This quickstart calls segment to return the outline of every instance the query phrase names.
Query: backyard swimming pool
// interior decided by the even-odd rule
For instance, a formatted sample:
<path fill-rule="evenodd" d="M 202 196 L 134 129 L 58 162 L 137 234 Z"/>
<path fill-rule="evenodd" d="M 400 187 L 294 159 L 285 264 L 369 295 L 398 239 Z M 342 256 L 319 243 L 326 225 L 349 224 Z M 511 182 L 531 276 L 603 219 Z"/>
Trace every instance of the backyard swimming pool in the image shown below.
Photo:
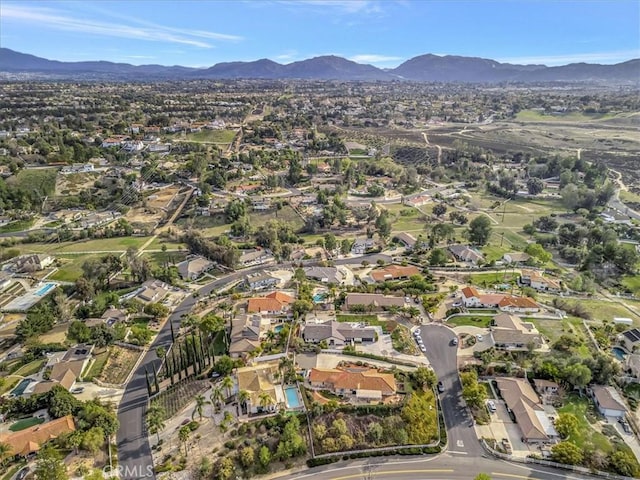
<path fill-rule="evenodd" d="M 318 293 L 313 296 L 313 302 L 316 303 L 322 303 L 325 299 L 325 294 L 323 293 Z"/>
<path fill-rule="evenodd" d="M 38 296 L 42 296 L 46 295 L 47 292 L 53 288 L 55 288 L 56 284 L 54 283 L 50 283 L 50 282 L 45 284 L 34 293 L 34 295 Z"/>
<path fill-rule="evenodd" d="M 287 408 L 293 409 L 297 409 L 302 406 L 300 400 L 298 392 L 298 388 L 295 386 L 289 386 L 284 389 L 286 397 Z"/>
<path fill-rule="evenodd" d="M 15 388 L 11 391 L 10 395 L 13 396 L 17 397 L 23 394 L 26 389 L 31 382 L 32 380 L 31 380 L 27 378 L 21 380 Z"/>
<path fill-rule="evenodd" d="M 627 354 L 622 348 L 617 347 L 613 347 L 611 350 L 613 355 L 621 362 L 625 361 L 625 356 L 626 358 Z"/>
<path fill-rule="evenodd" d="M 273 330 L 274 330 L 275 333 L 280 333 L 280 332 L 283 328 L 285 326 L 281 325 L 276 325 Z"/>

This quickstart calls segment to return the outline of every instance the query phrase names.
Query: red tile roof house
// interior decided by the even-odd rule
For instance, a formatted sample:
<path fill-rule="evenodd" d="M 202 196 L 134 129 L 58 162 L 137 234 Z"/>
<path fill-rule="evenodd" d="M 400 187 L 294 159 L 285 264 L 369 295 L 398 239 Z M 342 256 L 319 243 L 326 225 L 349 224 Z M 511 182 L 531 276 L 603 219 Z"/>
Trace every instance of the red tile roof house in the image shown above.
<path fill-rule="evenodd" d="M 393 374 L 389 373 L 381 373 L 374 369 L 370 369 L 364 368 L 326 369 L 319 369 L 315 368 L 311 369 L 308 379 L 308 382 L 311 389 L 326 389 L 337 395 L 343 396 L 355 400 L 364 402 L 371 401 L 380 401 L 384 398 L 396 394 L 397 388 L 395 379 Z"/>
<path fill-rule="evenodd" d="M 294 300 L 294 298 L 281 292 L 274 292 L 264 297 L 256 297 L 248 299 L 247 309 L 247 313 L 282 314 L 288 312 L 288 307 Z"/>
<path fill-rule="evenodd" d="M 481 294 L 473 287 L 464 287 L 461 292 L 463 305 L 468 308 L 497 308 L 503 311 L 515 313 L 532 313 L 540 311 L 539 305 L 532 299 L 528 297 L 515 297 L 510 295 L 500 294 Z"/>
<path fill-rule="evenodd" d="M 0 443 L 5 443 L 9 445 L 10 449 L 9 455 L 14 456 L 18 455 L 25 457 L 40 450 L 41 446 L 63 434 L 75 431 L 75 426 L 73 417 L 69 415 L 49 422 L 33 426 L 20 431 L 0 434 Z"/>
<path fill-rule="evenodd" d="M 407 279 L 414 275 L 420 275 L 420 270 L 414 266 L 405 266 L 391 265 L 381 269 L 375 270 L 370 273 L 372 279 L 377 282 L 383 282 L 389 280 Z"/>

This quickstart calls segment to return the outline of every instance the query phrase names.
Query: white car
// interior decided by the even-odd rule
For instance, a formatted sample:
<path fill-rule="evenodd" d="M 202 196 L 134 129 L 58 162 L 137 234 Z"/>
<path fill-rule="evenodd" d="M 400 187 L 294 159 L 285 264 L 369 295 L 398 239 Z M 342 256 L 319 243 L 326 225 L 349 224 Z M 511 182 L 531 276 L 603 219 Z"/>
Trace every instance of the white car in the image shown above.
<path fill-rule="evenodd" d="M 419 345 L 420 350 L 424 353 L 426 353 L 426 347 L 422 344 Z"/>
<path fill-rule="evenodd" d="M 483 340 L 483 335 L 480 334 L 476 335 L 476 337 L 477 341 L 482 342 Z"/>
<path fill-rule="evenodd" d="M 492 412 L 496 412 L 497 409 L 494 401 L 493 400 L 489 400 L 487 403 L 487 405 L 488 409 Z"/>

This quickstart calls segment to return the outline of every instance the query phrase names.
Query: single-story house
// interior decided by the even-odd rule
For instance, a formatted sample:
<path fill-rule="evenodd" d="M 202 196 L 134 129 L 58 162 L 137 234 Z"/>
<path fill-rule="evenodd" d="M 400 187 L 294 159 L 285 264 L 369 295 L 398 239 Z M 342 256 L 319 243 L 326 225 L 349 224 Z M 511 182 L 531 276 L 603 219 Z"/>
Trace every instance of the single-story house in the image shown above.
<path fill-rule="evenodd" d="M 356 342 L 372 342 L 376 341 L 377 336 L 375 328 L 371 327 L 355 327 L 348 323 L 332 321 L 328 321 L 323 323 L 309 323 L 305 325 L 302 331 L 302 337 L 305 342 L 317 344 L 324 340 L 330 348 L 337 347 L 341 347 Z"/>
<path fill-rule="evenodd" d="M 255 249 L 253 250 L 247 250 L 243 251 L 238 260 L 239 264 L 243 266 L 259 265 L 270 261 L 274 259 L 270 251 L 266 249 Z"/>
<path fill-rule="evenodd" d="M 397 240 L 401 243 L 408 249 L 413 249 L 416 244 L 417 241 L 415 237 L 409 233 L 404 232 L 400 232 L 400 233 L 395 234 L 393 238 Z"/>
<path fill-rule="evenodd" d="M 493 317 L 491 330 L 490 334 L 493 340 L 495 348 L 503 350 L 527 350 L 531 344 L 534 349 L 540 348 L 544 343 L 542 336 L 532 323 L 524 322 L 517 316 L 506 313 L 502 313 Z"/>
<path fill-rule="evenodd" d="M 628 410 L 624 402 L 618 392 L 612 386 L 593 385 L 588 390 L 593 400 L 596 407 L 601 414 L 606 417 L 624 417 Z"/>
<path fill-rule="evenodd" d="M 405 304 L 403 297 L 386 296 L 381 294 L 353 293 L 348 293 L 345 298 L 345 302 L 344 306 L 346 310 L 350 310 L 355 306 L 363 306 L 366 308 L 370 308 L 375 310 L 388 308 L 394 306 L 402 308 Z"/>
<path fill-rule="evenodd" d="M 262 363 L 258 365 L 239 368 L 237 370 L 238 391 L 245 391 L 249 394 L 249 398 L 247 402 L 247 410 L 251 414 L 274 412 L 278 409 L 278 405 L 285 403 L 284 393 L 278 379 L 279 371 L 279 367 L 277 362 L 271 363 Z"/>
<path fill-rule="evenodd" d="M 306 277 L 315 280 L 325 283 L 341 285 L 345 279 L 345 275 L 339 268 L 335 267 L 319 267 L 308 267 L 304 269 Z"/>
<path fill-rule="evenodd" d="M 271 314 L 273 315 L 286 313 L 288 311 L 288 307 L 294 302 L 294 298 L 282 292 L 273 292 L 263 297 L 254 297 L 248 299 L 247 309 L 247 313 L 256 313 Z"/>
<path fill-rule="evenodd" d="M 195 256 L 187 259 L 177 264 L 177 270 L 183 280 L 194 280 L 213 267 L 214 263 L 201 256 Z"/>
<path fill-rule="evenodd" d="M 519 284 L 523 286 L 527 286 L 539 291 L 543 291 L 558 292 L 562 290 L 560 282 L 543 276 L 542 273 L 535 270 L 522 270 L 521 274 L 518 280 Z"/>
<path fill-rule="evenodd" d="M 508 410 L 512 412 L 520 429 L 524 443 L 551 443 L 560 438 L 550 418 L 556 416 L 548 411 L 553 407 L 542 405 L 539 398 L 527 380 L 523 378 L 498 378 L 496 380 L 500 394 L 504 400 Z"/>
<path fill-rule="evenodd" d="M 414 275 L 420 275 L 420 270 L 414 266 L 406 266 L 390 265 L 381 269 L 373 270 L 370 274 L 371 278 L 376 282 L 383 282 L 388 280 L 407 279 Z"/>
<path fill-rule="evenodd" d="M 370 238 L 361 238 L 355 240 L 351 248 L 351 253 L 355 255 L 362 255 L 366 253 L 366 251 L 375 247 L 375 241 Z"/>
<path fill-rule="evenodd" d="M 332 393 L 338 395 L 361 401 L 380 401 L 385 397 L 396 394 L 397 387 L 394 375 L 390 373 L 382 373 L 375 369 L 371 369 L 367 367 L 351 367 L 342 369 L 326 369 L 312 368 L 309 374 L 308 381 L 310 388 L 315 389 L 328 390 Z"/>
<path fill-rule="evenodd" d="M 32 426 L 16 432 L 12 432 L 0 433 L 0 443 L 8 444 L 10 448 L 8 456 L 18 456 L 26 457 L 39 451 L 41 447 L 48 442 L 57 438 L 62 435 L 72 432 L 76 430 L 74 421 L 72 415 L 68 415 L 45 423 Z"/>
<path fill-rule="evenodd" d="M 539 305 L 532 299 L 528 297 L 517 297 L 505 294 L 480 294 L 476 288 L 468 286 L 461 290 L 462 304 L 468 308 L 497 308 L 502 311 L 516 313 L 532 313 L 540 311 Z"/>
<path fill-rule="evenodd" d="M 532 258 L 527 254 L 523 252 L 511 252 L 503 254 L 503 262 L 510 264 L 524 264 Z"/>
<path fill-rule="evenodd" d="M 263 272 L 252 275 L 248 275 L 245 280 L 245 284 L 248 289 L 253 290 L 259 290 L 274 287 L 279 283 L 279 279 L 271 275 L 267 272 Z"/>
<path fill-rule="evenodd" d="M 447 248 L 457 261 L 466 263 L 475 266 L 484 261 L 484 256 L 479 252 L 473 248 L 469 246 L 465 245 L 452 245 Z"/>
<path fill-rule="evenodd" d="M 156 303 L 161 301 L 169 291 L 170 287 L 160 280 L 148 280 L 141 285 L 141 287 L 135 297 L 139 300 L 145 303 Z"/>
<path fill-rule="evenodd" d="M 620 337 L 621 342 L 628 351 L 634 352 L 640 348 L 640 329 L 636 328 L 631 329 L 623 332 Z"/>

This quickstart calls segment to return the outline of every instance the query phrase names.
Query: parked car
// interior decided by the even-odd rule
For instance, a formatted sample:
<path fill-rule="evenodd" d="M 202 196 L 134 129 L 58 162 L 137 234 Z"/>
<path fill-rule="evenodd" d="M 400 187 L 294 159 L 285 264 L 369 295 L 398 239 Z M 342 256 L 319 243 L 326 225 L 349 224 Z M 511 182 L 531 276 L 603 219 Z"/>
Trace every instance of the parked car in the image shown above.
<path fill-rule="evenodd" d="M 420 344 L 419 347 L 420 350 L 424 353 L 426 353 L 426 346 L 425 348 L 424 344 Z"/>
<path fill-rule="evenodd" d="M 79 394 L 84 392 L 84 387 L 75 387 L 70 390 L 70 393 L 75 394 Z"/>
<path fill-rule="evenodd" d="M 16 480 L 21 480 L 25 478 L 26 476 L 30 471 L 30 467 L 26 466 L 19 471 L 15 477 Z"/>
<path fill-rule="evenodd" d="M 476 337 L 477 341 L 482 342 L 483 340 L 483 335 L 480 334 L 476 335 Z"/>
<path fill-rule="evenodd" d="M 458 345 L 458 340 L 457 338 L 453 338 L 451 341 L 451 345 L 456 346 Z"/>
<path fill-rule="evenodd" d="M 497 411 L 496 405 L 494 401 L 493 400 L 489 400 L 487 403 L 487 408 L 488 406 L 489 411 L 493 413 Z"/>
<path fill-rule="evenodd" d="M 443 384 L 442 381 L 439 381 L 437 384 L 437 389 L 439 393 L 443 393 L 445 389 Z"/>
<path fill-rule="evenodd" d="M 508 439 L 504 438 L 502 440 L 502 445 L 504 449 L 507 454 L 512 454 L 512 448 Z"/>

